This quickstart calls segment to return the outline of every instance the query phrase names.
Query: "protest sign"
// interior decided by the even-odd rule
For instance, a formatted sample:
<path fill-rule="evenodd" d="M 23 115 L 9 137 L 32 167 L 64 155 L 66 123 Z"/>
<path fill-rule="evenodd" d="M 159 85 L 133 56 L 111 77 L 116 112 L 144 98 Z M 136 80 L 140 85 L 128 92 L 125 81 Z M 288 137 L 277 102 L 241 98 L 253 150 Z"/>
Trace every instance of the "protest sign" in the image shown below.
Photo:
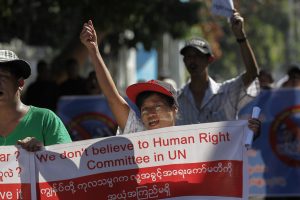
<path fill-rule="evenodd" d="M 168 198 L 193 199 L 248 199 L 247 176 L 246 149 L 244 145 L 247 121 L 221 122 L 165 128 L 119 136 L 88 140 L 46 147 L 46 151 L 38 151 L 35 156 L 38 183 L 37 188 L 38 199 L 158 199 Z"/>
<path fill-rule="evenodd" d="M 231 17 L 233 15 L 233 11 L 234 7 L 233 2 L 232 0 L 213 0 L 212 2 L 212 6 L 211 11 L 213 14 L 227 17 Z"/>
<path fill-rule="evenodd" d="M 262 122 L 261 136 L 253 143 L 253 149 L 249 151 L 249 155 L 250 195 L 253 196 L 300 196 L 300 111 L 300 90 L 294 89 L 275 89 L 273 90 L 265 90 L 252 102 L 243 109 L 240 114 L 240 118 L 249 118 L 248 113 L 251 113 L 252 106 L 257 106 L 261 108 L 260 118 Z"/>
<path fill-rule="evenodd" d="M 35 198 L 35 187 L 36 179 L 35 181 L 34 160 L 34 156 L 22 149 L 19 149 L 13 146 L 3 147 L 5 146 L 0 146 L 0 199 L 17 199 L 30 200 Z M 34 196 L 31 195 L 33 192 Z"/>
<path fill-rule="evenodd" d="M 111 112 L 108 103 L 103 95 L 91 95 L 87 96 L 65 96 L 61 98 L 58 103 L 57 109 L 57 113 L 64 123 L 68 129 L 73 141 L 102 137 L 112 136 L 116 133 L 117 125 Z"/>

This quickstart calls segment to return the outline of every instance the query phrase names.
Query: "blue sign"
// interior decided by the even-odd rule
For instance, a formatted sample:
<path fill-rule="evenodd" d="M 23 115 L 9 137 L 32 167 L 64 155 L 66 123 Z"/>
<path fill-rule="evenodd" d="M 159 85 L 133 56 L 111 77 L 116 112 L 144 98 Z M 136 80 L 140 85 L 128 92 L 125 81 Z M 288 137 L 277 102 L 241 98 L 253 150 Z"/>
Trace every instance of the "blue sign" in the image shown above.
<path fill-rule="evenodd" d="M 110 136 L 115 135 L 117 129 L 117 125 L 115 120 L 109 107 L 108 103 L 103 95 L 91 96 L 67 96 L 60 98 L 57 109 L 57 113 L 64 123 L 68 130 L 71 136 L 73 141 L 79 140 L 95 138 Z"/>
<path fill-rule="evenodd" d="M 259 195 L 260 196 L 300 196 L 300 90 L 294 89 L 280 89 L 276 90 L 268 90 L 262 91 L 260 95 L 252 102 L 243 109 L 240 114 L 240 118 L 247 118 L 254 105 L 262 108 L 261 113 L 259 118 L 262 120 L 262 126 L 261 135 L 253 144 L 253 150 L 249 150 L 249 170 L 250 178 L 249 183 L 251 196 Z"/>

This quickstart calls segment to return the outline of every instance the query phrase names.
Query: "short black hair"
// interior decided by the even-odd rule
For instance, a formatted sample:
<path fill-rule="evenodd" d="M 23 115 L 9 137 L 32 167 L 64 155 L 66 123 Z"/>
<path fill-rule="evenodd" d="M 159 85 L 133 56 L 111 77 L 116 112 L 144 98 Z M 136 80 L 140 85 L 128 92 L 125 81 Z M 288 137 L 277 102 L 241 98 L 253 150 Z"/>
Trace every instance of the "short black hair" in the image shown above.
<path fill-rule="evenodd" d="M 48 63 L 44 60 L 39 60 L 37 64 L 37 70 L 38 74 L 42 74 L 44 72 L 48 70 Z"/>
<path fill-rule="evenodd" d="M 291 65 L 287 72 L 287 73 L 289 77 L 289 78 L 294 79 L 299 79 L 300 77 L 300 69 L 298 65 Z"/>
<path fill-rule="evenodd" d="M 136 104 L 139 110 L 141 111 L 141 107 L 143 103 L 145 100 L 146 99 L 151 96 L 151 95 L 156 94 L 166 101 L 166 102 L 170 108 L 175 105 L 175 100 L 171 97 L 158 92 L 150 91 L 145 91 L 141 93 L 137 96 L 136 100 Z"/>

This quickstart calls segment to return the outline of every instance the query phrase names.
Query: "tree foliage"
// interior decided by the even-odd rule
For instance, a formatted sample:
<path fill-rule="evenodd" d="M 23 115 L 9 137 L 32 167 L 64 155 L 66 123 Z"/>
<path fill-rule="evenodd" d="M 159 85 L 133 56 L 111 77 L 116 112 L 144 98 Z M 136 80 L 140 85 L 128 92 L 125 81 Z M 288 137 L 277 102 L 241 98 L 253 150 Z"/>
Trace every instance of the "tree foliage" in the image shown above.
<path fill-rule="evenodd" d="M 286 69 L 282 68 L 293 62 L 299 62 L 297 55 L 299 55 L 300 49 L 298 44 L 300 33 L 296 31 L 300 24 L 296 20 L 299 16 L 299 1 L 291 1 L 279 0 L 275 1 L 271 0 L 254 0 L 250 1 L 234 1 L 239 3 L 236 7 L 245 20 L 245 27 L 247 35 L 255 54 L 260 67 L 276 72 L 281 71 L 285 72 Z M 223 78 L 228 78 L 238 74 L 244 70 L 243 63 L 239 51 L 238 45 L 230 29 L 230 26 L 225 18 L 218 18 L 211 16 L 211 20 L 215 26 L 220 26 L 218 37 L 214 37 L 212 42 L 220 43 L 215 50 L 219 59 L 214 63 L 210 69 L 213 74 L 222 74 Z M 205 34 L 210 35 L 211 31 Z M 206 15 L 210 15 L 209 11 Z"/>
<path fill-rule="evenodd" d="M 80 49 L 80 43 L 78 37 L 83 23 L 89 19 L 92 19 L 102 42 L 101 47 L 109 46 L 111 50 L 117 51 L 121 45 L 127 45 L 134 48 L 138 42 L 143 43 L 146 49 L 158 46 L 162 34 L 168 32 L 175 38 L 187 38 L 200 35 L 210 41 L 214 49 L 217 60 L 210 69 L 212 73 L 221 74 L 225 78 L 238 74 L 244 69 L 238 47 L 227 20 L 223 18 L 212 16 L 210 11 L 211 1 L 203 0 L 192 0 L 188 1 L 174 0 L 82 0 L 78 1 L 72 0 L 0 0 L 0 42 L 8 42 L 14 38 L 19 38 L 28 45 L 49 46 L 62 54 L 70 54 L 74 51 Z M 299 40 L 299 15 L 300 1 L 290 0 L 256 0 L 248 1 L 234 0 L 236 7 L 245 19 L 246 32 L 260 66 L 272 70 L 278 69 L 286 63 L 299 62 L 298 58 L 300 53 Z"/>
<path fill-rule="evenodd" d="M 65 47 L 76 38 L 77 41 L 83 22 L 92 19 L 98 32 L 107 36 L 106 39 L 116 50 L 119 45 L 126 44 L 130 46 L 135 46 L 137 42 L 142 42 L 147 49 L 156 45 L 156 42 L 162 33 L 169 32 L 175 37 L 180 37 L 185 34 L 188 28 L 199 21 L 197 13 L 200 3 L 184 3 L 178 0 L 128 0 L 124 1 L 120 0 L 82 0 L 78 1 L 70 0 L 25 0 L 21 1 L 15 0 L 0 0 L 0 11 L 1 15 L 0 22 L 0 42 L 8 42 L 13 38 L 18 38 L 30 45 L 44 46 L 44 45 L 59 49 L 63 49 Z M 134 36 L 129 38 L 127 33 Z"/>

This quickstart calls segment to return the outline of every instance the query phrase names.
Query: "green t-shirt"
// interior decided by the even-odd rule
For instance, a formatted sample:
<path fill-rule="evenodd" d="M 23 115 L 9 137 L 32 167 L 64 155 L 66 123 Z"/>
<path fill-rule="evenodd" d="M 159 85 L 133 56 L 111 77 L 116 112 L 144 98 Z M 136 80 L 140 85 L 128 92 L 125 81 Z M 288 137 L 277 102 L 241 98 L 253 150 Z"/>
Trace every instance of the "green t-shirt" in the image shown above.
<path fill-rule="evenodd" d="M 15 145 L 19 139 L 21 140 L 27 137 L 34 137 L 39 140 L 43 142 L 45 146 L 56 144 L 72 142 L 70 136 L 63 123 L 60 119 L 55 113 L 48 109 L 35 107 L 31 105 L 29 110 L 16 127 L 8 136 L 4 137 L 0 137 L 0 146 Z"/>

